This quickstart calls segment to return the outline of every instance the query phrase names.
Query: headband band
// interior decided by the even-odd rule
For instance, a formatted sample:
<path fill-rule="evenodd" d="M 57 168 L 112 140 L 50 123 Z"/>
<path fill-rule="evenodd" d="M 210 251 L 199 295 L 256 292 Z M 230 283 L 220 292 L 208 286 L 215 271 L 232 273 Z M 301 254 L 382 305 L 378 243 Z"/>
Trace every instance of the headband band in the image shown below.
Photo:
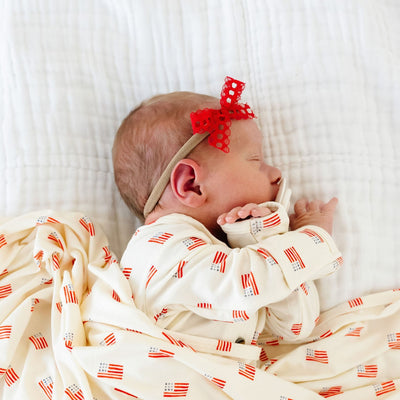
<path fill-rule="evenodd" d="M 145 205 L 143 212 L 145 219 L 156 205 L 169 182 L 171 173 L 178 162 L 183 159 L 200 143 L 207 137 L 210 145 L 227 153 L 229 152 L 229 140 L 231 120 L 252 119 L 256 117 L 248 105 L 239 102 L 242 93 L 245 86 L 243 82 L 234 79 L 230 77 L 226 77 L 221 93 L 220 105 L 221 109 L 212 109 L 206 108 L 192 112 L 190 116 L 193 130 L 193 135 L 180 149 L 170 161 L 154 187 Z"/>

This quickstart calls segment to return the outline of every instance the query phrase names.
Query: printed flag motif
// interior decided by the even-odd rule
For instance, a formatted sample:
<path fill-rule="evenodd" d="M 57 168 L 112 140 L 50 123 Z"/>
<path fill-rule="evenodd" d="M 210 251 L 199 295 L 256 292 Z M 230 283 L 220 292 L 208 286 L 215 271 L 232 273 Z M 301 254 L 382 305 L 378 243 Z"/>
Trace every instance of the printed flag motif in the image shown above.
<path fill-rule="evenodd" d="M 8 368 L 6 372 L 5 379 L 6 384 L 10 387 L 13 384 L 19 379 L 19 376 L 18 376 L 13 368 Z"/>
<path fill-rule="evenodd" d="M 57 232 L 52 232 L 48 237 L 48 239 L 56 243 L 58 247 L 60 247 L 63 251 L 64 249 L 64 248 L 61 240 Z"/>
<path fill-rule="evenodd" d="M 212 304 L 210 303 L 198 303 L 197 306 L 199 308 L 208 309 L 212 309 Z"/>
<path fill-rule="evenodd" d="M 33 312 L 35 308 L 36 305 L 39 304 L 40 300 L 37 298 L 32 298 L 31 301 L 31 307 L 30 311 Z"/>
<path fill-rule="evenodd" d="M 373 387 L 375 391 L 375 395 L 378 396 L 383 395 L 390 392 L 395 391 L 396 389 L 395 383 L 391 380 L 390 381 L 384 382 L 380 384 L 373 385 Z"/>
<path fill-rule="evenodd" d="M 315 244 L 319 244 L 324 242 L 324 241 L 320 235 L 319 235 L 314 231 L 310 229 L 306 228 L 306 229 L 300 231 L 300 233 L 303 233 L 312 238 Z"/>
<path fill-rule="evenodd" d="M 170 335 L 164 332 L 162 332 L 162 335 L 168 339 L 171 344 L 184 348 L 188 348 L 192 350 L 193 351 L 195 351 L 195 349 L 189 345 L 185 344 L 185 343 L 178 339 L 176 339 Z"/>
<path fill-rule="evenodd" d="M 4 234 L 0 234 L 0 248 L 1 248 L 6 245 L 7 245 L 7 242 Z"/>
<path fill-rule="evenodd" d="M 328 356 L 327 351 L 321 350 L 316 350 L 308 348 L 306 350 L 306 360 L 309 361 L 320 362 L 318 363 L 328 364 Z"/>
<path fill-rule="evenodd" d="M 85 400 L 82 389 L 78 386 L 79 385 L 74 384 L 72 385 L 71 385 L 65 389 L 65 394 L 72 400 Z"/>
<path fill-rule="evenodd" d="M 299 335 L 301 332 L 302 327 L 302 323 L 296 323 L 298 324 L 293 324 L 291 328 L 291 330 L 295 335 Z"/>
<path fill-rule="evenodd" d="M 100 343 L 100 345 L 104 346 L 108 346 L 116 344 L 116 341 L 115 334 L 112 332 L 103 339 Z"/>
<path fill-rule="evenodd" d="M 217 271 L 221 273 L 225 273 L 226 265 L 227 254 L 223 252 L 219 251 L 215 254 L 210 270 Z"/>
<path fill-rule="evenodd" d="M 264 365 L 264 369 L 265 371 L 272 365 L 278 361 L 278 359 L 274 358 L 272 359 L 267 359 L 267 360 Z"/>
<path fill-rule="evenodd" d="M 8 297 L 12 292 L 12 288 L 11 284 L 5 284 L 7 285 L 0 286 L 0 299 L 2 299 Z"/>
<path fill-rule="evenodd" d="M 173 276 L 179 279 L 183 277 L 183 269 L 187 262 L 183 260 L 181 261 L 180 261 L 178 265 L 177 270 Z"/>
<path fill-rule="evenodd" d="M 310 285 L 306 282 L 305 282 L 301 284 L 300 287 L 307 296 L 309 295 Z"/>
<path fill-rule="evenodd" d="M 66 303 L 71 303 L 78 304 L 78 299 L 76 293 L 73 289 L 72 285 L 70 284 L 68 284 L 63 287 L 65 299 Z"/>
<path fill-rule="evenodd" d="M 39 268 L 40 268 L 44 253 L 43 250 L 39 250 L 41 251 L 38 251 L 38 253 L 34 255 L 34 258 L 36 263 L 38 267 Z"/>
<path fill-rule="evenodd" d="M 243 310 L 233 310 L 233 318 L 235 322 L 241 322 L 245 321 L 249 319 L 249 317 L 245 311 Z"/>
<path fill-rule="evenodd" d="M 74 333 L 72 332 L 66 332 L 64 335 L 64 342 L 65 346 L 68 350 L 72 350 L 73 345 Z"/>
<path fill-rule="evenodd" d="M 242 287 L 244 290 L 244 296 L 247 297 L 252 296 L 259 295 L 259 291 L 254 277 L 253 272 L 251 272 L 248 274 L 241 275 L 241 279 Z"/>
<path fill-rule="evenodd" d="M 399 332 L 397 333 L 392 333 L 387 335 L 387 337 L 388 347 L 391 349 L 400 349 L 400 334 Z"/>
<path fill-rule="evenodd" d="M 203 375 L 210 381 L 218 386 L 219 388 L 224 389 L 225 385 L 226 385 L 226 381 L 221 379 L 219 379 L 207 374 Z"/>
<path fill-rule="evenodd" d="M 229 352 L 231 351 L 232 347 L 232 342 L 222 340 L 218 340 L 216 350 L 220 351 Z"/>
<path fill-rule="evenodd" d="M 173 352 L 162 349 L 155 347 L 150 347 L 148 355 L 149 358 L 173 358 L 175 354 Z"/>
<path fill-rule="evenodd" d="M 160 312 L 155 315 L 154 316 L 155 321 L 157 322 L 159 319 L 167 314 L 168 310 L 167 308 L 163 308 Z"/>
<path fill-rule="evenodd" d="M 157 272 L 157 269 L 153 266 L 155 265 L 151 266 L 148 272 L 147 279 L 145 287 L 147 288 L 151 280 Z"/>
<path fill-rule="evenodd" d="M 377 376 L 378 370 L 378 366 L 375 364 L 371 365 L 359 365 L 357 368 L 357 375 L 358 377 L 369 378 L 374 378 Z"/>
<path fill-rule="evenodd" d="M 60 258 L 58 253 L 56 252 L 52 254 L 52 267 L 53 271 L 56 271 L 60 269 Z"/>
<path fill-rule="evenodd" d="M 122 272 L 126 279 L 129 280 L 132 272 L 132 268 L 130 267 L 127 267 L 123 268 Z"/>
<path fill-rule="evenodd" d="M 79 222 L 90 235 L 91 237 L 95 236 L 95 229 L 93 224 L 90 219 L 86 216 L 83 216 L 79 221 Z"/>
<path fill-rule="evenodd" d="M 44 349 L 48 347 L 48 344 L 44 336 L 40 332 L 36 334 L 29 337 L 29 339 L 33 344 L 36 350 L 39 350 Z"/>
<path fill-rule="evenodd" d="M 100 363 L 99 369 L 97 375 L 98 378 L 117 379 L 122 380 L 123 376 L 123 365 L 118 364 L 106 363 Z"/>
<path fill-rule="evenodd" d="M 361 336 L 361 332 L 364 327 L 356 327 L 354 328 L 349 328 L 348 333 L 344 336 L 359 337 Z"/>
<path fill-rule="evenodd" d="M 186 397 L 189 389 L 189 383 L 180 383 L 168 382 L 166 383 L 165 383 L 163 396 L 164 398 L 173 397 Z"/>
<path fill-rule="evenodd" d="M 363 305 L 363 301 L 361 297 L 359 297 L 348 301 L 348 303 L 351 309 L 352 308 L 357 307 Z"/>
<path fill-rule="evenodd" d="M 342 388 L 342 386 L 334 386 L 330 387 L 324 387 L 319 393 L 319 395 L 325 398 L 331 397 L 339 394 L 343 393 Z"/>
<path fill-rule="evenodd" d="M 47 223 L 51 223 L 55 224 L 60 223 L 59 221 L 54 218 L 47 216 L 41 216 L 37 219 L 36 224 L 37 225 L 42 225 Z"/>
<path fill-rule="evenodd" d="M 254 235 L 258 233 L 263 229 L 267 228 L 271 228 L 277 226 L 281 223 L 281 220 L 278 213 L 274 213 L 263 219 L 258 219 L 258 218 L 251 220 L 250 225 L 251 233 Z"/>
<path fill-rule="evenodd" d="M 12 327 L 11 325 L 2 325 L 4 326 L 0 326 L 0 340 L 7 339 L 9 339 L 11 337 Z"/>
<path fill-rule="evenodd" d="M 108 246 L 105 246 L 101 249 L 104 251 L 105 255 L 104 257 L 105 263 L 107 263 L 111 260 L 112 256 L 112 255 Z"/>
<path fill-rule="evenodd" d="M 149 243 L 155 243 L 163 245 L 166 241 L 172 237 L 173 237 L 173 234 L 165 232 L 157 232 L 153 237 L 148 240 Z"/>
<path fill-rule="evenodd" d="M 193 250 L 198 247 L 205 245 L 206 245 L 206 242 L 203 240 L 199 238 L 195 237 L 191 237 L 184 240 L 183 239 L 183 243 L 189 251 Z"/>
<path fill-rule="evenodd" d="M 257 248 L 257 252 L 267 261 L 269 265 L 273 266 L 278 264 L 276 260 L 271 254 L 271 253 L 267 251 L 267 250 L 263 248 L 259 248 L 258 250 Z"/>
<path fill-rule="evenodd" d="M 8 274 L 8 270 L 6 267 L 0 274 L 0 278 L 1 278 L 7 275 Z"/>
<path fill-rule="evenodd" d="M 137 396 L 133 395 L 133 394 L 123 390 L 122 389 L 114 388 L 115 391 L 123 394 L 132 398 L 138 398 Z"/>
<path fill-rule="evenodd" d="M 255 375 L 256 371 L 256 368 L 253 366 L 242 362 L 238 362 L 239 366 L 239 375 L 243 376 L 248 379 L 253 380 L 254 380 Z"/>
<path fill-rule="evenodd" d="M 298 271 L 302 269 L 307 268 L 306 267 L 296 249 L 293 246 L 289 248 L 284 250 L 284 254 L 286 255 L 290 262 L 294 271 Z"/>
<path fill-rule="evenodd" d="M 53 387 L 54 383 L 50 375 L 49 377 L 47 377 L 38 382 L 39 387 L 40 387 L 49 400 L 52 400 L 53 391 Z"/>

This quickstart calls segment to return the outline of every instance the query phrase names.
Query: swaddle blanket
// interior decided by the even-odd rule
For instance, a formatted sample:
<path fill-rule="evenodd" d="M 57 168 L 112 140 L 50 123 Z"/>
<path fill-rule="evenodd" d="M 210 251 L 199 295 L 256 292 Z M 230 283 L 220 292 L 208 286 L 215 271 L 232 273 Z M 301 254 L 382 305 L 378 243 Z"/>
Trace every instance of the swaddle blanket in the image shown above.
<path fill-rule="evenodd" d="M 371 399 L 396 398 L 400 392 L 400 291 L 394 290 L 353 300 L 323 314 L 311 338 L 304 343 L 286 344 L 278 338 L 262 338 L 262 347 L 233 344 L 229 346 L 216 340 L 185 336 L 159 329 L 136 308 L 127 278 L 132 271 L 121 270 L 101 229 L 86 216 L 78 213 L 46 212 L 23 215 L 0 226 L 0 395 L 2 399 L 126 399 L 137 398 L 150 399 L 173 398 L 202 399 L 232 398 L 237 399 L 264 398 L 268 392 L 268 399 L 310 399 L 335 396 L 341 399 Z M 255 368 L 252 364 L 257 357 L 266 362 L 262 369 Z"/>

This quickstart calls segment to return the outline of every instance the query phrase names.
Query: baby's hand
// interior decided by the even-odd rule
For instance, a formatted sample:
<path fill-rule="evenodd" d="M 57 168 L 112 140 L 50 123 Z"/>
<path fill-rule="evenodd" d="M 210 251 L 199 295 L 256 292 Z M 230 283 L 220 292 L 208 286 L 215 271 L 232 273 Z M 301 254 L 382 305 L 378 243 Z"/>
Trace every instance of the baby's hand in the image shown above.
<path fill-rule="evenodd" d="M 290 217 L 290 226 L 293 231 L 305 225 L 316 225 L 326 230 L 330 234 L 332 233 L 333 217 L 338 201 L 338 199 L 334 197 L 329 202 L 325 203 L 319 200 L 309 202 L 305 199 L 298 200 L 294 206 L 294 213 Z"/>
<path fill-rule="evenodd" d="M 227 223 L 232 223 L 245 219 L 249 217 L 263 217 L 268 215 L 273 212 L 267 207 L 262 207 L 254 203 L 249 203 L 244 206 L 240 207 L 234 207 L 231 211 L 222 214 L 218 217 L 217 222 L 219 225 L 223 225 Z"/>

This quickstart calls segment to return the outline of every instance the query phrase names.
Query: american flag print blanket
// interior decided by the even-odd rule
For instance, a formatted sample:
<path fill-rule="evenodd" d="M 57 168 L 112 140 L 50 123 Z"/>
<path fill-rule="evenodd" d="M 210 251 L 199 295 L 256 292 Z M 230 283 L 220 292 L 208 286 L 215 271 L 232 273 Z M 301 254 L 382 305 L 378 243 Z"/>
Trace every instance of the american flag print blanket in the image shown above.
<path fill-rule="evenodd" d="M 251 346 L 183 335 L 161 329 L 136 308 L 128 280 L 134 268 L 122 270 L 100 226 L 82 213 L 44 211 L 23 215 L 0 225 L 0 397 L 5 400 L 27 398 L 35 400 L 80 399 L 161 399 L 166 398 L 205 399 L 235 399 L 266 398 L 274 400 L 335 398 L 342 399 L 394 399 L 400 392 L 400 291 L 396 290 L 354 299 L 322 314 L 311 338 L 298 343 L 286 343 L 278 337 L 261 337 Z"/>

